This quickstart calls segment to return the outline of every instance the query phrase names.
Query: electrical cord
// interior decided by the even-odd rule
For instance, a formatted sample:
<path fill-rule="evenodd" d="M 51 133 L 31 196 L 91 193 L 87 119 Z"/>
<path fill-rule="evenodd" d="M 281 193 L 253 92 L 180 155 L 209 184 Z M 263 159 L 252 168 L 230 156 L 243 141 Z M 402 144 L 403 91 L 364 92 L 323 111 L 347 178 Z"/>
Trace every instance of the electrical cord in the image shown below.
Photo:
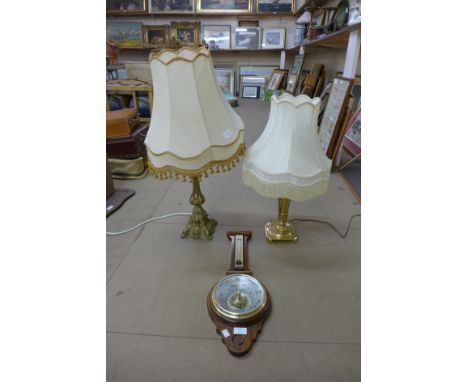
<path fill-rule="evenodd" d="M 356 217 L 361 217 L 360 213 L 355 215 L 351 216 L 351 217 L 348 222 L 347 228 L 344 234 L 341 234 L 334 225 L 326 221 L 317 220 L 313 219 L 309 219 L 299 218 L 293 219 L 290 221 L 291 223 L 296 222 L 315 222 L 328 225 L 329 226 L 342 238 L 345 239 L 348 234 L 349 233 L 352 220 Z"/>
<path fill-rule="evenodd" d="M 120 235 L 129 232 L 138 228 L 150 222 L 174 216 L 189 216 L 193 213 L 174 213 L 170 214 L 164 215 L 152 218 L 147 220 L 140 223 L 135 226 L 125 230 L 117 232 L 106 232 L 107 235 L 112 236 Z M 297 222 L 314 222 L 329 225 L 341 238 L 345 239 L 349 232 L 352 220 L 356 217 L 361 217 L 361 215 L 359 214 L 351 216 L 348 222 L 347 228 L 344 234 L 341 234 L 334 225 L 328 222 L 314 219 L 296 218 L 291 220 L 290 223 Z"/>
<path fill-rule="evenodd" d="M 152 221 L 159 220 L 170 217 L 175 216 L 183 216 L 192 215 L 192 213 L 171 213 L 173 214 L 169 214 L 156 217 L 147 220 L 140 223 L 135 226 L 125 230 L 117 232 L 106 232 L 107 235 L 112 236 L 118 235 L 122 234 L 127 233 L 140 227 Z"/>

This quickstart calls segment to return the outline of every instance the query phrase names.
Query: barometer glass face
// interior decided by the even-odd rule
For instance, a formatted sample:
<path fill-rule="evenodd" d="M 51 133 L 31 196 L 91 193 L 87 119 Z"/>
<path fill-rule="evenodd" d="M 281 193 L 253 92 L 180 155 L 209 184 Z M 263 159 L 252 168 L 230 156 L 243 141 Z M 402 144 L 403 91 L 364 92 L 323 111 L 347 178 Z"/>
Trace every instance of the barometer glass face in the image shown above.
<path fill-rule="evenodd" d="M 215 308 L 220 315 L 228 318 L 240 320 L 250 318 L 254 316 L 262 310 L 266 303 L 267 296 L 264 288 L 260 282 L 251 276 L 242 274 L 234 274 L 225 277 L 219 281 L 213 289 L 212 294 L 212 301 Z"/>

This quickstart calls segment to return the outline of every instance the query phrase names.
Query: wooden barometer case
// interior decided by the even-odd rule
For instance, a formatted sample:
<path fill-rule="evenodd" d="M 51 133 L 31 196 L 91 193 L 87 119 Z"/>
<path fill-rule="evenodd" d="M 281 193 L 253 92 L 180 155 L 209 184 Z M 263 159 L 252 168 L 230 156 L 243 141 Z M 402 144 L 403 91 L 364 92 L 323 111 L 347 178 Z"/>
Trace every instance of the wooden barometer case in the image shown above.
<path fill-rule="evenodd" d="M 229 231 L 226 236 L 231 240 L 231 265 L 225 276 L 212 287 L 207 298 L 208 313 L 224 343 L 230 353 L 235 356 L 243 356 L 249 351 L 269 314 L 271 309 L 271 303 L 269 294 L 265 287 L 256 279 L 252 276 L 252 272 L 249 268 L 248 247 L 248 241 L 252 235 L 251 231 Z"/>

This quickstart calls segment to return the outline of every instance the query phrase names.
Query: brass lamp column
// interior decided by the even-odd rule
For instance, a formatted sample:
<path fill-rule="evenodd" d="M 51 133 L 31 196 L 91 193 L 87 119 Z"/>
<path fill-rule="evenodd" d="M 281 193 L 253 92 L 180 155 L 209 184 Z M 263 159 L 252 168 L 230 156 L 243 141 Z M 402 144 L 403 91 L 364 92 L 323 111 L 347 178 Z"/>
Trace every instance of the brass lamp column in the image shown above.
<path fill-rule="evenodd" d="M 193 207 L 192 214 L 186 226 L 181 235 L 181 238 L 204 239 L 211 240 L 216 228 L 217 221 L 208 217 L 208 215 L 202 206 L 205 201 L 205 198 L 200 189 L 200 176 L 192 176 L 191 181 L 193 185 L 193 190 L 190 199 L 190 203 Z"/>
<path fill-rule="evenodd" d="M 269 242 L 274 241 L 297 241 L 298 237 L 296 233 L 295 228 L 292 224 L 287 222 L 290 200 L 286 198 L 278 198 L 278 219 L 276 223 L 269 222 L 265 224 L 265 233 L 266 237 Z"/>
<path fill-rule="evenodd" d="M 147 164 L 151 173 L 158 179 L 181 179 L 184 183 L 187 178 L 191 179 L 193 189 L 190 199 L 192 214 L 180 238 L 203 239 L 211 240 L 218 222 L 210 218 L 202 206 L 205 200 L 200 188 L 200 180 L 203 175 L 229 171 L 244 153 L 244 125 L 241 119 L 230 106 L 222 94 L 215 74 L 210 52 L 203 47 L 196 49 L 185 47 L 178 50 L 165 49 L 158 52 L 151 52 L 149 58 L 154 88 L 153 111 L 149 129 L 145 141 L 148 158 Z"/>

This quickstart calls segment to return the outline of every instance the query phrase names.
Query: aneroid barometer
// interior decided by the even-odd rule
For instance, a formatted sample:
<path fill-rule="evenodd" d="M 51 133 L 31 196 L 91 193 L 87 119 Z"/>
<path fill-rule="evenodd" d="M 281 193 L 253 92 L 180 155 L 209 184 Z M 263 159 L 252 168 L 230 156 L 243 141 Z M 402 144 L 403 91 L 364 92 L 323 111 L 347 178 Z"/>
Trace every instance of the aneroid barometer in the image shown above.
<path fill-rule="evenodd" d="M 231 266 L 224 277 L 215 284 L 208 294 L 207 304 L 210 317 L 215 324 L 217 332 L 230 353 L 235 356 L 242 356 L 249 351 L 270 311 L 271 304 L 268 292 L 260 282 L 253 277 L 249 268 L 248 251 L 248 241 L 251 236 L 251 231 L 231 231 L 226 234 L 231 241 Z"/>

